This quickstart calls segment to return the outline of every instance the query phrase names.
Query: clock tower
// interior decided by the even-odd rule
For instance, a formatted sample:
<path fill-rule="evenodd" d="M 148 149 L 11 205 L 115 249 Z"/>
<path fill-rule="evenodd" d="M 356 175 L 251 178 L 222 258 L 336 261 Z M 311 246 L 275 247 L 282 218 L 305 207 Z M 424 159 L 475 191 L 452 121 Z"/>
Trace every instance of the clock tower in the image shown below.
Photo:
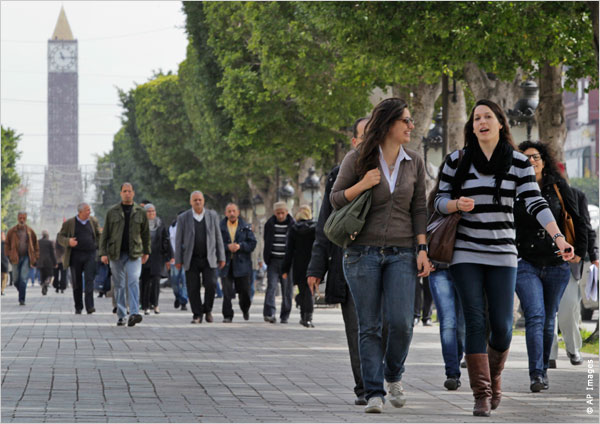
<path fill-rule="evenodd" d="M 42 226 L 51 231 L 61 226 L 63 219 L 76 215 L 76 205 L 82 201 L 82 191 L 81 176 L 78 165 L 78 45 L 72 34 L 64 9 L 62 7 L 52 36 L 48 41 L 48 50 L 47 54 L 48 64 L 48 140 L 47 144 L 48 164 L 45 174 L 44 189 L 44 198 L 42 211 Z"/>

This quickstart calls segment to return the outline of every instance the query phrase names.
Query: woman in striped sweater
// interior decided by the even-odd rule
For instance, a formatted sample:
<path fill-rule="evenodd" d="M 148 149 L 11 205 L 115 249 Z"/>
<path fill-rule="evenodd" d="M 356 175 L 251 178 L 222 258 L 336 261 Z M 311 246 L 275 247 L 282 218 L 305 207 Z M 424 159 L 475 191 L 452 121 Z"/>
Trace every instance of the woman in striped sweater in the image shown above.
<path fill-rule="evenodd" d="M 562 235 L 546 202 L 541 196 L 534 171 L 526 156 L 516 151 L 505 115 L 497 104 L 488 100 L 478 100 L 464 128 L 465 148 L 463 157 L 459 164 L 459 152 L 455 151 L 446 159 L 435 204 L 436 211 L 443 214 L 463 213 L 458 227 L 454 253 L 450 269 L 462 302 L 466 326 L 466 339 L 465 350 L 470 382 L 475 400 L 473 415 L 489 417 L 491 409 L 497 408 L 501 398 L 501 375 L 511 342 L 513 305 L 516 281 L 517 259 L 513 206 L 516 196 L 524 200 L 526 209 L 550 235 L 560 250 L 564 261 L 573 258 L 573 249 Z M 486 334 L 486 308 L 489 316 L 490 332 L 488 341 Z"/>

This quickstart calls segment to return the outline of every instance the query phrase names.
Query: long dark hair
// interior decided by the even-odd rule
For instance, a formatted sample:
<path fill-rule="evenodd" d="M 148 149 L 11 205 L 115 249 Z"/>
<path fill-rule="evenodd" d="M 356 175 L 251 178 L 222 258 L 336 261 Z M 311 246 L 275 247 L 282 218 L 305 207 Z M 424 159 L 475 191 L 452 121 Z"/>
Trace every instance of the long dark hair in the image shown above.
<path fill-rule="evenodd" d="M 501 107 L 493 101 L 486 99 L 481 99 L 476 102 L 464 127 L 464 144 L 465 154 L 459 165 L 452 183 L 452 198 L 456 198 L 460 197 L 461 188 L 466 179 L 474 158 L 476 152 L 481 150 L 478 139 L 473 130 L 474 112 L 477 107 L 483 105 L 489 107 L 496 117 L 502 127 L 499 132 L 499 140 L 497 148 L 508 150 L 516 150 L 517 148 L 512 137 L 508 120 Z M 496 194 L 493 199 L 499 203 L 500 198 L 499 194 L 499 190 L 502 180 L 499 174 L 496 179 Z"/>
<path fill-rule="evenodd" d="M 379 156 L 378 147 L 383 142 L 391 127 L 397 120 L 401 118 L 404 111 L 408 106 L 406 101 L 400 98 L 389 98 L 380 102 L 374 109 L 365 129 L 364 141 L 358 146 L 359 156 L 356 163 L 356 172 L 360 179 L 370 170 L 376 168 L 379 162 Z"/>
<path fill-rule="evenodd" d="M 558 162 L 554 154 L 547 145 L 540 141 L 527 140 L 518 145 L 518 150 L 522 152 L 530 148 L 536 149 L 539 153 L 544 163 L 544 167 L 542 170 L 542 181 L 546 180 L 547 177 L 562 178 L 561 174 L 558 167 Z"/>

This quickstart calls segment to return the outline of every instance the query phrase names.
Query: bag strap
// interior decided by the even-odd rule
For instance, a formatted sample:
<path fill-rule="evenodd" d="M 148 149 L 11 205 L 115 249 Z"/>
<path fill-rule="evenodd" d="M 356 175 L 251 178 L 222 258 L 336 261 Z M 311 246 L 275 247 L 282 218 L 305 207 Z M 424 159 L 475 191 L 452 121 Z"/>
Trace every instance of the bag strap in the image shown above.
<path fill-rule="evenodd" d="M 565 207 L 560 191 L 558 188 L 556 183 L 554 183 L 553 186 L 558 197 L 559 201 L 561 205 L 562 211 L 564 215 L 565 216 L 569 215 L 568 214 Z"/>

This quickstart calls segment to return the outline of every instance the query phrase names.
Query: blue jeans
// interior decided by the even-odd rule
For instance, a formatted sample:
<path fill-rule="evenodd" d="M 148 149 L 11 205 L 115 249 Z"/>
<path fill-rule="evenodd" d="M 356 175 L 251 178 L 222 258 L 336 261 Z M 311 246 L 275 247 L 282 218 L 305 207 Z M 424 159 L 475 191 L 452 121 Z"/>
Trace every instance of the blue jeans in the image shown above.
<path fill-rule="evenodd" d="M 510 347 L 512 336 L 513 308 L 517 268 L 486 265 L 471 263 L 462 263 L 450 266 L 450 271 L 458 291 L 463 309 L 466 331 L 465 354 L 486 353 L 488 341 L 486 334 L 486 305 L 488 314 L 490 327 L 489 345 L 496 351 L 503 352 Z"/>
<path fill-rule="evenodd" d="M 557 266 L 539 267 L 521 259 L 518 265 L 516 292 L 520 300 L 525 318 L 527 351 L 529 362 L 529 377 L 543 376 L 547 371 L 554 335 L 555 318 L 561 298 L 570 279 L 570 268 L 568 262 Z"/>
<path fill-rule="evenodd" d="M 283 259 L 271 259 L 267 269 L 267 286 L 263 310 L 263 316 L 268 317 L 276 316 L 276 306 L 275 301 L 277 285 L 279 282 L 281 285 L 281 289 L 282 301 L 281 305 L 280 318 L 286 320 L 289 318 L 291 311 L 292 304 L 293 286 L 291 278 L 284 279 L 282 276 L 282 271 Z"/>
<path fill-rule="evenodd" d="M 31 270 L 28 256 L 24 256 L 19 258 L 18 264 L 13 264 L 12 269 L 12 279 L 13 283 L 18 290 L 18 302 L 25 302 L 27 283 L 29 274 Z"/>
<path fill-rule="evenodd" d="M 175 266 L 171 264 L 170 269 L 170 282 L 172 290 L 177 301 L 182 305 L 187 305 L 188 301 L 188 297 L 186 283 L 185 271 L 182 266 L 181 270 L 177 270 Z"/>
<path fill-rule="evenodd" d="M 437 311 L 438 317 L 440 324 L 440 334 L 442 349 L 442 354 L 444 359 L 446 376 L 458 378 L 461 376 L 460 367 L 460 362 L 463 356 L 465 336 L 465 322 L 462 307 L 458 293 L 448 269 L 443 269 L 431 273 L 429 277 L 429 282 L 430 288 Z"/>
<path fill-rule="evenodd" d="M 413 332 L 413 316 L 416 276 L 416 256 L 413 248 L 390 247 L 384 249 L 372 246 L 348 247 L 344 252 L 343 265 L 345 275 L 355 303 L 359 327 L 359 350 L 362 376 L 366 398 L 385 396 L 383 381 L 396 382 L 401 380 Z M 385 355 L 382 343 L 382 310 L 389 327 Z"/>
<path fill-rule="evenodd" d="M 125 317 L 127 313 L 127 308 L 126 301 L 128 300 L 129 304 L 129 309 L 130 315 L 134 315 L 139 314 L 139 280 L 141 272 L 141 258 L 134 259 L 130 259 L 128 253 L 122 252 L 118 260 L 115 261 L 111 260 L 110 265 L 113 276 L 114 286 L 114 292 L 116 296 L 117 310 L 117 314 L 120 319 Z M 126 299 L 125 293 L 127 289 L 128 299 Z"/>

